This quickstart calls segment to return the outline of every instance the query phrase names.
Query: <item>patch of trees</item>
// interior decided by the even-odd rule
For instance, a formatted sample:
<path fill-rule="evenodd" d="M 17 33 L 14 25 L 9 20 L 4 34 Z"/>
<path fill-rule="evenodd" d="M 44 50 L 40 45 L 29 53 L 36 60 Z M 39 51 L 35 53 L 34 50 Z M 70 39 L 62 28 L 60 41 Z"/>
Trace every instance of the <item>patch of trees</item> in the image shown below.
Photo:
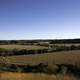
<path fill-rule="evenodd" d="M 55 43 L 60 44 L 71 44 L 76 43 L 80 43 L 80 39 L 55 39 L 57 40 L 52 40 L 51 39 L 50 44 L 57 44 Z"/>
<path fill-rule="evenodd" d="M 73 65 L 67 64 L 68 65 L 64 64 L 45 64 L 41 63 L 37 65 L 28 65 L 30 64 L 26 65 L 14 65 L 16 64 L 6 65 L 8 64 L 2 65 L 0 63 L 0 72 L 1 70 L 4 71 L 16 72 L 20 72 L 31 73 L 41 73 L 54 74 L 60 74 L 58 73 L 65 74 L 69 74 L 78 75 L 79 77 L 80 73 L 80 67 L 76 66 L 77 65 Z"/>
<path fill-rule="evenodd" d="M 74 45 L 70 45 L 72 46 L 53 46 L 47 49 L 42 49 L 32 50 L 22 49 L 18 50 L 20 49 L 7 50 L 9 49 L 0 48 L 0 56 L 7 56 L 20 55 L 25 55 L 38 54 L 48 53 L 53 52 L 63 51 L 74 50 L 80 50 L 80 45 L 76 46 Z"/>
<path fill-rule="evenodd" d="M 22 50 L 17 49 L 9 50 L 1 48 L 0 49 L 0 56 L 6 56 L 19 55 L 25 55 L 36 54 L 47 53 L 49 51 L 46 49 L 41 49 L 33 50 L 21 49 Z"/>
<path fill-rule="evenodd" d="M 60 46 L 54 45 L 56 46 L 52 46 L 52 47 L 48 49 L 48 52 L 54 52 L 63 51 L 76 50 L 80 50 L 80 45 L 75 46 L 77 45 L 65 46 Z"/>
<path fill-rule="evenodd" d="M 33 45 L 34 43 L 38 43 L 38 40 L 0 40 L 0 45 L 5 45 L 12 44 L 16 44 L 29 45 Z"/>

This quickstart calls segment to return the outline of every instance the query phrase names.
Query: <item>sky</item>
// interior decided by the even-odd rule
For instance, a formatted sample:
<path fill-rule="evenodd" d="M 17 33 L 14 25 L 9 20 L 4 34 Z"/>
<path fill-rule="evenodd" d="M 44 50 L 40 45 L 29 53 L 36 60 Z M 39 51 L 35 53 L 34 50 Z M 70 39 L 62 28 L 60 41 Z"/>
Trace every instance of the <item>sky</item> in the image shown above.
<path fill-rule="evenodd" d="M 24 39 L 65 39 L 80 38 L 80 0 L 0 0 L 0 40 L 7 40 Z"/>

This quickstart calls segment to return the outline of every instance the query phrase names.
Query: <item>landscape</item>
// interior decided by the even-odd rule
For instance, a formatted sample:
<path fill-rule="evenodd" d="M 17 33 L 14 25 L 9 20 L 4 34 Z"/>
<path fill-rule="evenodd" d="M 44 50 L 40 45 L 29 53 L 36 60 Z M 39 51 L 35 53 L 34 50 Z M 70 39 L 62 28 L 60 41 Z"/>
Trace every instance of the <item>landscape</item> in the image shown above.
<path fill-rule="evenodd" d="M 4 40 L 0 40 L 0 80 L 18 80 L 16 79 L 23 80 L 79 80 L 80 78 L 80 46 L 80 39 L 63 39 L 61 40 Z"/>
<path fill-rule="evenodd" d="M 0 0 L 0 80 L 80 80 L 80 0 Z"/>

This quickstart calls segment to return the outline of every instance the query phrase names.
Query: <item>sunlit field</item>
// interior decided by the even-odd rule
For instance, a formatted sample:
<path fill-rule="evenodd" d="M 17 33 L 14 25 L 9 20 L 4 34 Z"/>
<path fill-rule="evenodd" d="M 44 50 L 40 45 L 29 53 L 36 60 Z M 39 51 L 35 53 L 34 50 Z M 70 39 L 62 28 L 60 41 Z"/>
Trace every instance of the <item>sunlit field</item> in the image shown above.
<path fill-rule="evenodd" d="M 64 75 L 59 74 L 57 75 L 50 75 L 42 73 L 11 73 L 13 72 L 8 73 L 4 72 L 6 73 L 0 73 L 0 80 L 78 80 L 78 79 L 72 76 Z"/>
<path fill-rule="evenodd" d="M 18 49 L 25 49 L 29 50 L 42 49 L 46 49 L 47 47 L 40 46 L 30 45 L 18 45 L 15 44 L 11 45 L 0 45 L 0 48 L 7 49 L 7 50 Z"/>
<path fill-rule="evenodd" d="M 5 63 L 14 64 L 25 65 L 29 64 L 34 65 L 36 65 L 40 63 L 46 63 L 44 64 L 48 63 L 61 64 L 66 64 L 79 65 L 80 63 L 80 50 L 74 50 L 76 51 L 72 50 L 74 51 L 66 51 L 58 52 L 48 53 L 40 54 L 30 55 L 26 55 L 12 56 L 7 56 L 3 58 L 4 57 L 0 57 L 0 62 Z"/>

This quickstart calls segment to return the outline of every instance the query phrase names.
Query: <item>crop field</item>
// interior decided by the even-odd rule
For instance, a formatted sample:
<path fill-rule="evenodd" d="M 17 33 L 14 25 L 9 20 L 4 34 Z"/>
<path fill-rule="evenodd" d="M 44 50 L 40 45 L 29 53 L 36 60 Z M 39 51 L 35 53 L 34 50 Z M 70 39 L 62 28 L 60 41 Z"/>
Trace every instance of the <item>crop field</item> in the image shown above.
<path fill-rule="evenodd" d="M 30 45 L 19 45 L 13 44 L 15 45 L 0 45 L 0 48 L 3 48 L 8 50 L 17 49 L 25 49 L 29 50 L 42 49 L 46 49 L 47 47 L 40 46 Z"/>
<path fill-rule="evenodd" d="M 58 74 L 60 75 L 50 75 L 42 73 L 18 73 L 6 72 L 8 73 L 4 72 L 6 73 L 0 73 L 0 80 L 79 80 L 73 76 L 64 75 Z"/>
<path fill-rule="evenodd" d="M 0 57 L 0 63 L 14 64 L 23 65 L 27 65 L 28 64 L 32 65 L 36 65 L 40 63 L 44 63 L 45 64 L 49 63 L 60 64 L 69 64 L 76 65 L 80 65 L 80 50 L 73 50 L 71 51 L 66 51 L 56 52 L 50 53 L 38 54 L 30 55 L 26 55 L 12 56 Z"/>

